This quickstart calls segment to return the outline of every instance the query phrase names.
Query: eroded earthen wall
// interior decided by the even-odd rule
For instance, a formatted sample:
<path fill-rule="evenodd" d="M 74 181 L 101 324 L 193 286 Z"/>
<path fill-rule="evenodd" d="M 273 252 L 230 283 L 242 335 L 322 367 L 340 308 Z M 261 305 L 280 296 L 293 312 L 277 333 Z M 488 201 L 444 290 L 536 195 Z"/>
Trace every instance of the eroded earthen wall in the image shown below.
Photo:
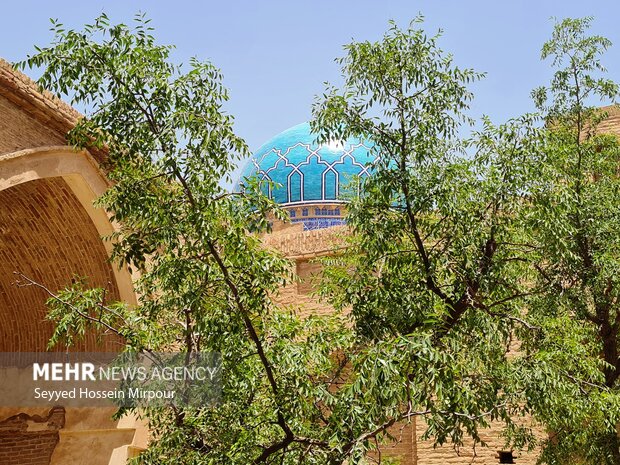
<path fill-rule="evenodd" d="M 63 428 L 65 421 L 65 410 L 61 407 L 53 407 L 46 416 L 32 415 L 21 413 L 0 421 L 0 465 L 49 465 L 54 451 L 59 442 L 59 430 Z"/>

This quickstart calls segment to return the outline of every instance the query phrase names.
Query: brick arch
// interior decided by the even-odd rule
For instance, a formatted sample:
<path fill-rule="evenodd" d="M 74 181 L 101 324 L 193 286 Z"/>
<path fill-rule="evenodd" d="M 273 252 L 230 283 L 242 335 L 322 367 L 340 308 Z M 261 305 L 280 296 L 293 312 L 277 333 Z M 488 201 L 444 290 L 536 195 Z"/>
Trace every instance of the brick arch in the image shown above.
<path fill-rule="evenodd" d="M 21 271 L 55 290 L 69 285 L 75 275 L 88 278 L 89 285 L 108 287 L 110 300 L 120 299 L 131 304 L 136 302 L 131 277 L 126 269 L 120 269 L 107 261 L 112 245 L 100 238 L 115 231 L 104 210 L 93 207 L 93 202 L 110 184 L 87 152 L 78 152 L 64 146 L 25 150 L 0 156 L 0 351 L 39 351 L 44 349 L 52 329 L 50 324 L 44 321 L 46 293 L 42 290 L 34 288 L 17 288 L 14 284 L 14 271 Z M 84 346 L 92 350 L 98 347 L 94 337 L 89 337 Z"/>

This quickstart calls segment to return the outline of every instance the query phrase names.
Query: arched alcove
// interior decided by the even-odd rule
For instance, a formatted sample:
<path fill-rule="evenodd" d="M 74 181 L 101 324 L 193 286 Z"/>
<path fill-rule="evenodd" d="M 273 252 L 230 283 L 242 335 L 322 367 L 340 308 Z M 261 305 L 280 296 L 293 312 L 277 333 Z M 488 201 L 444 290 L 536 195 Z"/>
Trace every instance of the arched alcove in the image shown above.
<path fill-rule="evenodd" d="M 45 321 L 47 295 L 44 290 L 33 286 L 16 287 L 14 271 L 21 272 L 54 291 L 66 287 L 77 277 L 85 278 L 90 286 L 107 287 L 110 301 L 120 299 L 131 304 L 135 302 L 130 274 L 108 262 L 111 245 L 100 237 L 109 234 L 114 230 L 105 212 L 93 206 L 93 202 L 108 186 L 107 181 L 87 153 L 74 151 L 67 147 L 49 147 L 18 152 L 0 156 L 0 351 L 44 351 L 52 329 L 51 323 Z M 82 349 L 112 349 L 110 341 L 105 347 L 96 344 L 94 336 L 89 336 Z"/>

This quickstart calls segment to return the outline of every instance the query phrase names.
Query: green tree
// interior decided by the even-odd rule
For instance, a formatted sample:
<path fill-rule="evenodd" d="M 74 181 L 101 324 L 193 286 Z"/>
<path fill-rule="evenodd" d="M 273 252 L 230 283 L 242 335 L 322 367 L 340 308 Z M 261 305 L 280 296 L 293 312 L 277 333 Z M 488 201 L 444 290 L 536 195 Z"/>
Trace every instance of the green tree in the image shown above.
<path fill-rule="evenodd" d="M 536 169 L 537 140 L 530 117 L 497 127 L 485 119 L 483 130 L 469 143 L 458 139 L 459 124 L 469 120 L 464 112 L 472 96 L 466 85 L 482 76 L 471 70 L 458 68 L 437 46 L 437 36 L 429 37 L 413 23 L 406 31 L 393 24 L 381 42 L 353 43 L 345 47 L 348 54 L 340 60 L 345 82 L 343 90 L 332 88 L 314 105 L 315 127 L 325 139 L 341 140 L 349 136 L 368 137 L 374 142 L 379 158 L 372 175 L 363 184 L 362 195 L 350 204 L 349 223 L 353 233 L 350 253 L 328 269 L 322 292 L 338 308 L 350 307 L 359 334 L 369 341 L 386 341 L 380 346 L 389 351 L 397 343 L 407 362 L 399 367 L 407 387 L 406 404 L 425 410 L 426 434 L 440 444 L 449 441 L 459 444 L 468 436 L 479 442 L 479 428 L 488 426 L 491 419 L 504 422 L 520 446 L 528 437 L 512 420 L 523 411 L 524 377 L 539 369 L 527 359 L 508 356 L 515 325 L 528 327 L 521 310 L 521 301 L 529 292 L 522 277 L 528 272 L 522 260 L 521 228 L 525 193 Z M 467 145 L 473 148 L 473 157 L 464 153 Z"/>
<path fill-rule="evenodd" d="M 542 59 L 549 58 L 556 69 L 550 87 L 536 89 L 533 93 L 537 106 L 546 118 L 544 157 L 539 174 L 542 181 L 534 193 L 530 228 L 533 266 L 537 269 L 537 286 L 542 292 L 529 302 L 530 315 L 542 324 L 555 327 L 555 337 L 566 337 L 571 332 L 582 336 L 583 357 L 598 361 L 598 369 L 583 380 L 581 395 L 570 398 L 557 397 L 543 400 L 537 409 L 552 433 L 543 458 L 549 463 L 599 463 L 620 464 L 620 444 L 617 431 L 619 415 L 618 379 L 620 375 L 619 341 L 620 323 L 620 257 L 618 243 L 620 236 L 620 146 L 616 135 L 606 133 L 601 123 L 618 108 L 596 108 L 603 102 L 613 102 L 618 96 L 618 85 L 605 77 L 601 57 L 611 44 L 606 38 L 587 35 L 592 18 L 564 20 L 556 24 L 551 39 L 542 47 Z M 536 350 L 553 350 L 554 340 L 548 337 L 531 341 Z M 567 366 L 567 375 L 574 375 Z"/>
<path fill-rule="evenodd" d="M 594 229 L 614 251 L 616 241 L 614 196 L 602 202 L 608 188 L 594 171 L 579 171 L 580 182 L 596 176 L 598 194 L 591 199 L 591 208 L 607 220 L 593 225 L 574 196 L 565 195 L 571 186 L 562 170 L 569 166 L 552 157 L 576 157 L 587 125 L 571 107 L 571 73 L 563 71 L 557 74 L 552 88 L 560 105 L 555 106 L 546 130 L 541 128 L 537 117 L 528 114 L 495 127 L 487 118 L 467 141 L 457 135 L 471 96 L 465 85 L 481 76 L 470 70 L 457 68 L 437 47 L 436 39 L 413 27 L 403 31 L 393 24 L 381 42 L 350 43 L 342 60 L 344 88 L 329 88 L 314 106 L 315 126 L 325 140 L 355 136 L 373 139 L 379 158 L 372 175 L 364 182 L 361 195 L 350 205 L 351 253 L 328 267 L 321 292 L 338 308 L 350 308 L 359 336 L 388 348 L 393 340 L 400 344 L 425 342 L 430 358 L 415 349 L 404 350 L 410 362 L 399 367 L 408 381 L 407 404 L 426 408 L 426 435 L 440 444 L 448 440 L 459 445 L 466 435 L 479 440 L 478 430 L 494 419 L 504 424 L 507 441 L 517 447 L 535 443 L 529 429 L 517 419 L 524 414 L 561 435 L 560 424 L 582 434 L 581 441 L 567 442 L 565 459 L 578 455 L 598 464 L 595 456 L 581 448 L 592 433 L 616 425 L 603 399 L 608 394 L 601 388 L 598 352 L 603 347 L 591 344 L 591 332 L 574 314 L 573 300 L 543 279 L 559 268 L 552 257 L 574 260 L 579 248 L 574 230 L 558 235 L 577 220 Z M 613 84 L 581 76 L 577 93 L 616 92 Z M 579 66 L 586 70 L 597 67 L 598 39 L 587 39 Z M 614 186 L 618 167 L 613 148 L 608 159 L 592 158 L 610 170 L 605 179 Z M 568 313 L 548 315 L 539 305 L 545 300 L 549 313 L 555 302 L 564 300 Z M 556 34 L 565 38 L 574 35 L 570 21 L 558 27 Z M 555 283 L 572 282 L 573 269 L 563 268 Z M 592 148 L 610 147 L 614 138 L 599 136 Z M 558 435 L 546 444 L 545 460 L 551 460 Z M 557 42 L 557 36 L 545 47 L 545 54 L 554 53 Z M 545 236 L 561 251 L 551 256 Z M 581 282 L 575 284 L 574 293 L 582 292 Z M 572 206 L 564 208 L 556 195 Z M 556 146 L 562 140 L 570 145 Z"/>
<path fill-rule="evenodd" d="M 43 68 L 40 85 L 91 109 L 68 136 L 76 147 L 94 147 L 107 151 L 107 172 L 114 185 L 99 201 L 121 226 L 113 238 L 115 260 L 140 271 L 137 306 L 106 302 L 105 289 L 88 290 L 82 283 L 50 296 L 50 316 L 58 325 L 51 343 L 70 343 L 91 329 L 117 333 L 129 350 L 148 351 L 179 347 L 186 352 L 219 351 L 225 368 L 221 404 L 216 407 L 145 409 L 155 439 L 138 463 L 225 464 L 271 463 L 320 464 L 362 463 L 395 423 L 423 417 L 430 440 L 459 446 L 468 438 L 480 443 L 479 429 L 496 420 L 504 424 L 507 441 L 518 448 L 534 440 L 518 418 L 529 413 L 549 424 L 567 413 L 582 422 L 607 400 L 608 390 L 598 388 L 602 371 L 595 341 L 585 344 L 591 332 L 569 310 L 556 315 L 541 304 L 552 287 L 538 281 L 551 262 L 539 259 L 540 240 L 531 233 L 532 227 L 541 228 L 544 200 L 566 185 L 541 166 L 551 158 L 550 135 L 536 127 L 535 117 L 525 116 L 496 127 L 487 119 L 469 141 L 457 136 L 472 97 L 466 86 L 481 75 L 458 68 L 416 24 L 403 31 L 393 24 L 380 42 L 351 43 L 342 61 L 345 89 L 331 88 L 315 106 L 315 127 L 325 139 L 342 139 L 350 135 L 372 138 L 379 156 L 375 170 L 350 208 L 351 249 L 331 261 L 321 293 L 338 309 L 332 316 L 299 319 L 293 309 L 279 308 L 272 299 L 281 285 L 291 280 L 291 264 L 259 243 L 272 218 L 285 219 L 285 214 L 261 194 L 255 182 L 243 193 L 228 193 L 219 182 L 230 177 L 234 161 L 248 154 L 246 144 L 232 131 L 232 118 L 221 109 L 228 96 L 215 66 L 192 59 L 189 71 L 169 63 L 170 47 L 157 44 L 145 19 L 138 16 L 135 28 L 109 24 L 105 14 L 79 32 L 54 23 L 55 40 L 21 65 Z M 513 352 L 515 334 L 524 344 Z M 554 114 L 550 127 L 561 120 Z"/>
<path fill-rule="evenodd" d="M 261 246 L 259 235 L 269 230 L 270 218 L 284 219 L 284 213 L 255 189 L 249 188 L 242 194 L 231 194 L 222 187 L 221 179 L 229 180 L 235 161 L 249 154 L 245 142 L 233 133 L 232 118 L 221 110 L 228 96 L 216 67 L 193 59 L 187 72 L 169 62 L 171 47 L 156 44 L 147 20 L 138 15 L 134 28 L 111 24 L 104 14 L 80 31 L 66 30 L 61 23 L 53 23 L 55 38 L 50 47 L 40 48 L 20 66 L 42 67 L 41 86 L 91 109 L 67 136 L 73 146 L 105 150 L 107 175 L 114 183 L 98 202 L 121 227 L 112 237 L 114 260 L 141 272 L 135 287 L 140 300 L 136 307 L 106 301 L 106 289 L 88 289 L 81 283 L 50 296 L 50 317 L 57 325 L 50 344 L 71 344 L 90 330 L 116 333 L 131 351 L 169 350 L 172 346 L 190 354 L 200 351 L 221 352 L 224 373 L 221 405 L 196 408 L 145 409 L 155 441 L 137 462 L 187 464 L 210 463 L 325 463 L 327 455 L 337 464 L 357 450 L 359 439 L 352 434 L 367 425 L 351 424 L 347 444 L 331 438 L 344 423 L 323 419 L 327 408 L 345 412 L 342 402 L 329 391 L 340 360 L 331 357 L 331 351 L 351 348 L 351 337 L 338 316 L 300 320 L 287 309 L 276 309 L 271 298 L 281 285 L 291 280 L 290 262 Z"/>
<path fill-rule="evenodd" d="M 515 297 L 507 287 L 488 291 L 496 303 L 481 313 L 474 312 L 480 295 L 489 289 L 485 276 L 495 275 L 496 242 L 512 220 L 496 211 L 482 210 L 474 189 L 486 185 L 488 200 L 502 195 L 515 208 L 510 189 L 518 189 L 518 179 L 498 194 L 490 181 L 479 181 L 466 159 L 452 160 L 451 139 L 457 126 L 446 111 L 459 115 L 470 95 L 462 83 L 477 77 L 473 72 L 457 70 L 420 31 L 391 29 L 377 50 L 400 58 L 412 54 L 407 66 L 416 80 L 429 78 L 435 92 L 419 94 L 428 114 L 411 142 L 437 151 L 433 159 L 419 160 L 429 171 L 425 184 L 447 175 L 444 185 L 457 198 L 451 207 L 486 215 L 482 226 L 473 218 L 458 231 L 472 227 L 475 235 L 449 244 L 444 259 L 468 252 L 468 259 L 442 277 L 434 257 L 404 266 L 396 280 L 410 280 L 406 273 L 422 270 L 426 289 L 413 280 L 417 303 L 400 290 L 382 304 L 389 307 L 385 328 L 368 338 L 368 327 L 352 328 L 339 311 L 330 316 L 299 319 L 292 309 L 277 308 L 272 299 L 281 285 L 291 280 L 290 263 L 260 245 L 260 234 L 269 231 L 269 220 L 286 216 L 253 185 L 243 193 L 228 193 L 219 182 L 229 177 L 235 160 L 247 155 L 247 146 L 232 131 L 232 119 L 221 108 L 228 97 L 217 68 L 192 59 L 189 72 L 169 63 L 170 47 L 157 44 L 144 17 L 138 17 L 134 28 L 110 24 L 105 14 L 79 32 L 54 22 L 55 40 L 20 65 L 42 68 L 41 86 L 91 109 L 67 137 L 73 146 L 106 150 L 106 171 L 114 184 L 99 201 L 121 228 L 112 238 L 116 261 L 139 271 L 137 307 L 107 301 L 104 289 L 87 289 L 82 283 L 51 295 L 49 316 L 57 325 L 51 344 L 70 344 L 89 330 L 109 331 L 121 337 L 129 351 L 149 351 L 179 348 L 186 352 L 220 351 L 224 370 L 221 405 L 144 410 L 155 439 L 137 461 L 144 464 L 243 464 L 253 463 L 318 464 L 363 463 L 368 452 L 388 437 L 389 427 L 417 416 L 427 417 L 430 435 L 441 443 L 450 441 L 457 445 L 468 435 L 478 441 L 477 428 L 498 417 L 508 422 L 518 408 L 518 395 L 504 383 L 519 369 L 504 358 L 512 320 L 501 315 Z M 502 133 L 502 154 L 509 158 L 522 156 L 523 146 L 509 152 L 508 141 L 521 140 L 517 131 L 487 126 L 488 143 L 479 150 L 492 154 L 495 137 Z M 376 212 L 394 226 L 391 204 L 414 199 L 409 193 L 404 197 L 388 198 Z M 412 221 L 423 221 L 427 232 L 457 223 L 415 214 Z M 415 312 L 433 302 L 433 309 L 406 321 L 404 312 Z M 398 84 L 398 67 L 380 76 Z M 377 229 L 368 246 L 379 247 L 382 231 Z M 382 267 L 379 249 L 370 249 L 372 260 Z M 456 282 L 459 269 L 468 274 L 462 288 Z M 403 221 L 419 206 L 411 204 L 404 212 Z M 362 282 L 374 285 L 370 269 Z M 447 289 L 444 280 L 454 280 L 455 289 Z M 483 339 L 466 334 L 468 327 Z M 404 265 L 406 256 L 392 255 Z M 397 240 L 394 247 L 407 246 L 405 241 Z M 413 160 L 408 149 L 405 166 Z M 447 310 L 459 301 L 456 313 Z M 497 169 L 495 176 L 509 175 Z"/>

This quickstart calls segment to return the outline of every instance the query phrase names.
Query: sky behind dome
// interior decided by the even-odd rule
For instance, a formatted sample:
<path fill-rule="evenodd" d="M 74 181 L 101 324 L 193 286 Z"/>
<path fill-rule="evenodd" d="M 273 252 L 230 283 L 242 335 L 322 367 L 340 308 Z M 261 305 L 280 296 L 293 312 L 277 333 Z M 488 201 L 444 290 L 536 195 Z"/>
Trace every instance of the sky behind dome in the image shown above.
<path fill-rule="evenodd" d="M 420 12 L 425 18 L 424 28 L 432 35 L 440 28 L 444 31 L 439 43 L 445 51 L 453 53 L 456 64 L 487 73 L 487 78 L 473 86 L 476 98 L 472 105 L 472 116 L 489 115 L 496 123 L 533 109 L 529 94 L 533 88 L 548 82 L 552 72 L 548 63 L 540 62 L 540 48 L 550 35 L 555 18 L 594 16 L 592 32 L 606 36 L 616 44 L 604 58 L 610 77 L 620 82 L 620 28 L 616 25 L 620 12 L 620 3 L 612 0 L 597 1 L 592 4 L 583 1 L 527 0 L 518 1 L 462 0 L 318 0 L 303 2 L 290 0 L 234 1 L 161 1 L 65 0 L 43 1 L 22 0 L 4 3 L 0 19 L 0 56 L 10 61 L 22 60 L 34 50 L 34 45 L 45 46 L 51 41 L 49 18 L 56 18 L 69 27 L 79 28 L 105 11 L 112 21 L 130 23 L 135 13 L 144 11 L 151 19 L 159 42 L 176 45 L 173 60 L 186 63 L 191 56 L 209 60 L 222 69 L 231 98 L 226 110 L 234 115 L 236 131 L 255 149 L 276 134 L 310 118 L 313 98 L 324 89 L 324 81 L 340 83 L 339 69 L 333 58 L 343 56 L 342 45 L 352 41 L 379 40 L 386 30 L 391 18 L 404 28 Z"/>

